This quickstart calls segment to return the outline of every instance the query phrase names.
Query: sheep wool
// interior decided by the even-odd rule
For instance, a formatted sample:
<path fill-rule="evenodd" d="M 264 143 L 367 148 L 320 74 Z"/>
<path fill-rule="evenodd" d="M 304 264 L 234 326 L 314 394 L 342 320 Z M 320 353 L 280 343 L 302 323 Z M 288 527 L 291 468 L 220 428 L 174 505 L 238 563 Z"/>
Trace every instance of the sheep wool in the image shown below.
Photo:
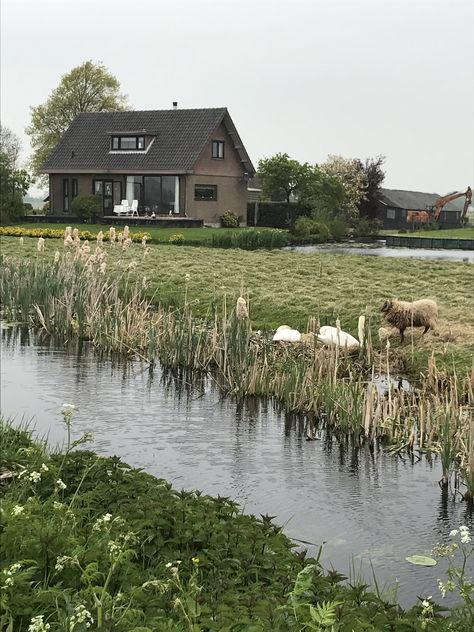
<path fill-rule="evenodd" d="M 385 321 L 394 327 L 399 330 L 402 342 L 404 339 L 404 332 L 407 327 L 424 327 L 424 334 L 430 329 L 435 329 L 436 327 L 438 312 L 438 307 L 435 301 L 428 299 L 423 299 L 412 302 L 402 301 L 395 299 L 390 299 L 385 302 L 381 310 L 384 315 Z"/>

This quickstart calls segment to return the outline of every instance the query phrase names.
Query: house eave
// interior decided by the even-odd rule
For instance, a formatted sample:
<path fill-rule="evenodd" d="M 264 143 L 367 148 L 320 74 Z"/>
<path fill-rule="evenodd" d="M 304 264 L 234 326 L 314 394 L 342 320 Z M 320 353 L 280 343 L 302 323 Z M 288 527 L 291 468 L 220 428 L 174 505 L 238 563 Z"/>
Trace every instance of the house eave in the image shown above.
<path fill-rule="evenodd" d="M 126 175 L 131 174 L 150 175 L 189 175 L 194 173 L 194 170 L 172 169 L 106 169 L 84 168 L 79 169 L 69 168 L 62 169 L 44 169 L 40 171 L 40 173 L 47 174 L 74 174 L 97 175 Z"/>

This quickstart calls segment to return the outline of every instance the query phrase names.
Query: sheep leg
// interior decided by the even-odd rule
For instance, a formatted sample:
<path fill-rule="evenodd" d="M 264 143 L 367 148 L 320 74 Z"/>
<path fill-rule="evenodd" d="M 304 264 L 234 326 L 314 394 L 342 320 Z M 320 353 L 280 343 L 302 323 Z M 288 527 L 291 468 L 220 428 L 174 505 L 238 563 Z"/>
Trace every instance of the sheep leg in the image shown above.
<path fill-rule="evenodd" d="M 404 328 L 402 328 L 398 331 L 400 331 L 401 343 L 405 342 L 404 341 Z"/>
<path fill-rule="evenodd" d="M 426 325 L 425 327 L 422 335 L 426 334 L 429 329 L 430 329 L 430 325 Z"/>

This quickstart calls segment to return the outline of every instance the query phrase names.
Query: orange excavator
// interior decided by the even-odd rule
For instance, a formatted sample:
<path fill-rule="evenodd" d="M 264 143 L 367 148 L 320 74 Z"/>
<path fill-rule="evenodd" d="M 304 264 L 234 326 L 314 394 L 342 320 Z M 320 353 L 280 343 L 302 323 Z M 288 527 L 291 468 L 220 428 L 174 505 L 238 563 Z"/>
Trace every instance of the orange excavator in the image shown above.
<path fill-rule="evenodd" d="M 467 214 L 467 212 L 472 200 L 472 192 L 471 187 L 468 187 L 466 191 L 462 192 L 456 192 L 452 193 L 440 198 L 436 201 L 433 213 L 434 219 L 438 221 L 442 210 L 445 204 L 458 198 L 465 196 L 466 198 L 461 217 L 461 222 L 463 222 Z"/>
<path fill-rule="evenodd" d="M 437 199 L 434 206 L 431 211 L 433 220 L 438 222 L 440 217 L 443 207 L 449 202 L 459 198 L 465 196 L 465 202 L 461 216 L 461 223 L 464 223 L 469 206 L 472 200 L 472 191 L 470 186 L 464 192 L 454 192 L 445 196 L 441 197 Z M 429 222 L 430 218 L 430 213 L 427 211 L 408 211 L 407 216 L 407 222 L 412 225 L 417 224 L 424 224 Z"/>

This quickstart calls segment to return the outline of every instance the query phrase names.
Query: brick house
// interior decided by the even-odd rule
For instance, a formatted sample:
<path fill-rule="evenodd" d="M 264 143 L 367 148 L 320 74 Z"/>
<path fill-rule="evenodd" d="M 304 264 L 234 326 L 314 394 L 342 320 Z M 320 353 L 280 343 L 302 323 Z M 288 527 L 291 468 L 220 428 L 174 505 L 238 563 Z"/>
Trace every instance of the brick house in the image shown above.
<path fill-rule="evenodd" d="M 226 108 L 200 109 L 178 109 L 174 103 L 173 110 L 139 111 L 104 113 L 81 113 L 75 118 L 42 168 L 42 172 L 49 175 L 49 189 L 50 215 L 66 217 L 71 214 L 71 201 L 79 194 L 100 196 L 103 216 L 113 216 L 113 208 L 126 198 L 130 204 L 138 199 L 140 215 L 184 216 L 202 220 L 207 224 L 215 224 L 226 210 L 232 210 L 246 223 L 247 185 L 255 170 Z"/>

